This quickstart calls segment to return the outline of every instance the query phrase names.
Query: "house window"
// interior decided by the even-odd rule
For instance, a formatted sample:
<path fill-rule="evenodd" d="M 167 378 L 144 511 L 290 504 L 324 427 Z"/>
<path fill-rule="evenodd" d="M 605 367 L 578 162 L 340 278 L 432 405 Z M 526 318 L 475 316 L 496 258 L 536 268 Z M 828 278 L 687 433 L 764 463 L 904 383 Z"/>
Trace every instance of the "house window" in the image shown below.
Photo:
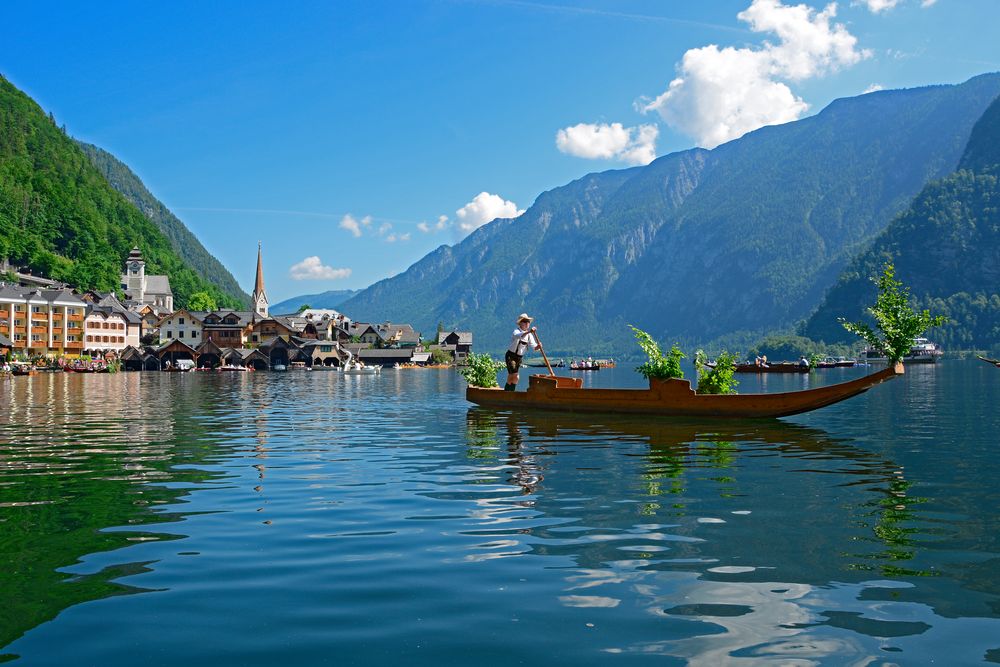
<path fill-rule="evenodd" d="M 32 313 L 40 313 L 41 311 L 41 307 L 39 306 L 32 306 Z"/>
<path fill-rule="evenodd" d="M 166 332 L 166 336 L 168 339 L 173 338 L 173 335 L 171 330 L 169 330 Z"/>
<path fill-rule="evenodd" d="M 178 323 L 180 325 L 184 325 L 185 323 L 185 321 L 183 317 L 180 317 Z"/>
<path fill-rule="evenodd" d="M 76 342 L 76 337 L 72 335 L 68 335 L 70 336 L 67 336 L 67 342 Z"/>
<path fill-rule="evenodd" d="M 31 338 L 32 342 L 39 342 L 42 340 L 41 339 L 40 335 L 36 334 L 32 334 Z"/>
<path fill-rule="evenodd" d="M 185 336 L 185 332 L 186 331 L 182 330 L 180 331 L 179 332 L 179 338 L 183 339 Z"/>

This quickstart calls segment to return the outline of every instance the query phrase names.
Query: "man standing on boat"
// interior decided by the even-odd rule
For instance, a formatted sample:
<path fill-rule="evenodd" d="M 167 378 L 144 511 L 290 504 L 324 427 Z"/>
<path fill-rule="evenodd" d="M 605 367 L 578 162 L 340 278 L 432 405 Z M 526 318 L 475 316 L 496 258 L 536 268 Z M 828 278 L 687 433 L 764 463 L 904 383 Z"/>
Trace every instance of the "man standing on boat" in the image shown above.
<path fill-rule="evenodd" d="M 513 331 L 510 344 L 505 355 L 505 362 L 508 372 L 508 376 L 504 391 L 515 391 L 519 378 L 518 373 L 523 360 L 523 356 L 530 347 L 536 350 L 541 348 L 534 334 L 536 327 L 530 326 L 533 319 L 524 312 L 517 319 L 517 328 Z"/>

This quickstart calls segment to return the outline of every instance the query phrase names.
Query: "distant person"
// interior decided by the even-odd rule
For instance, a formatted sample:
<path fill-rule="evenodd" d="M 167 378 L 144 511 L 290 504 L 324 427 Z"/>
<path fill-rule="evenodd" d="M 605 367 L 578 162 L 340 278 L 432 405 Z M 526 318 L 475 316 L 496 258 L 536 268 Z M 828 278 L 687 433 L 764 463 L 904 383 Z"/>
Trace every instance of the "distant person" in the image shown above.
<path fill-rule="evenodd" d="M 799 366 L 804 367 L 809 367 L 810 363 L 806 357 L 802 356 L 799 361 Z"/>
<path fill-rule="evenodd" d="M 518 374 L 524 355 L 530 347 L 536 350 L 541 348 L 534 334 L 536 327 L 530 326 L 533 319 L 523 312 L 518 318 L 517 325 L 511 336 L 511 341 L 505 356 L 505 362 L 508 373 L 508 377 L 504 389 L 506 391 L 515 391 L 519 378 Z"/>
<path fill-rule="evenodd" d="M 761 366 L 766 368 L 767 366 L 768 368 L 768 363 L 767 356 L 762 354 L 761 359 Z"/>

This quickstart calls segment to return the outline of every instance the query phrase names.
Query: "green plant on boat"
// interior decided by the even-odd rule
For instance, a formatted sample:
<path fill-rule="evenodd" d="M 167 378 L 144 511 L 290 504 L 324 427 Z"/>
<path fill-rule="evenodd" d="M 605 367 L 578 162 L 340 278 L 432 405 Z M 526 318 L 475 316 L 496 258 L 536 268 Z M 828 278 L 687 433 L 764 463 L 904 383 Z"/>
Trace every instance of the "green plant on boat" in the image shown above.
<path fill-rule="evenodd" d="M 714 367 L 708 365 L 708 358 L 702 350 L 698 350 L 695 355 L 695 366 L 699 376 L 697 387 L 697 394 L 733 394 L 737 393 L 738 382 L 735 378 L 735 368 L 736 356 L 724 350 L 717 356 Z"/>
<path fill-rule="evenodd" d="M 683 379 L 684 375 L 680 362 L 685 356 L 676 344 L 671 347 L 670 353 L 664 355 L 659 345 L 648 333 L 628 324 L 634 333 L 640 347 L 647 354 L 647 361 L 635 369 L 647 379 L 668 379 L 672 378 Z"/>
<path fill-rule="evenodd" d="M 470 386 L 485 388 L 497 387 L 497 372 L 504 367 L 503 363 L 496 361 L 487 353 L 470 353 L 467 358 L 467 365 L 461 368 L 460 372 Z"/>
<path fill-rule="evenodd" d="M 945 324 L 948 319 L 942 316 L 932 316 L 928 310 L 917 312 L 911 304 L 909 288 L 903 286 L 902 282 L 896 279 L 893 264 L 887 263 L 884 267 L 881 276 L 871 278 L 878 288 L 878 294 L 875 304 L 867 309 L 874 320 L 877 331 L 865 322 L 847 322 L 845 318 L 838 318 L 845 329 L 861 337 L 872 348 L 885 354 L 890 365 L 900 362 L 913 346 L 914 339 L 922 334 L 929 328 Z"/>

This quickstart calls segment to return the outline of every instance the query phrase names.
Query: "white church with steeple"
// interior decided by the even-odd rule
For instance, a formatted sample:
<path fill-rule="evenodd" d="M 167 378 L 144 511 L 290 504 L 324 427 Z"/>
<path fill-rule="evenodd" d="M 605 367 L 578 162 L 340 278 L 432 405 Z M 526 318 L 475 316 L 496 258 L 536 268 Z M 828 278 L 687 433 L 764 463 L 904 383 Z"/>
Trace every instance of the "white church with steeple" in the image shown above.
<path fill-rule="evenodd" d="M 263 275 L 261 241 L 258 244 L 258 252 L 256 276 L 255 286 L 252 296 L 252 300 L 255 314 L 261 318 L 265 318 L 269 317 L 269 306 L 267 297 L 265 292 Z"/>

